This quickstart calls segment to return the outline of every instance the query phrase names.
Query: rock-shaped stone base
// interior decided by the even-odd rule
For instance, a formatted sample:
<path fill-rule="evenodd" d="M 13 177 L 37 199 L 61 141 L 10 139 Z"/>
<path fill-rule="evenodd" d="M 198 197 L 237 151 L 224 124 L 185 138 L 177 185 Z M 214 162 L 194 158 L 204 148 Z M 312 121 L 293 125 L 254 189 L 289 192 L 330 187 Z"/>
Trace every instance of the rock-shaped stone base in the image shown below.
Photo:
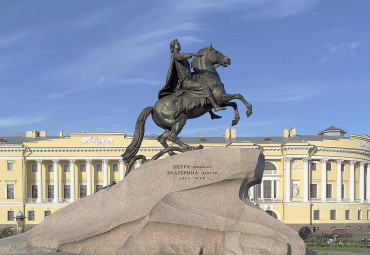
<path fill-rule="evenodd" d="M 125 179 L 116 185 L 68 205 L 49 216 L 41 223 L 25 234 L 8 240 L 7 244 L 0 242 L 0 254 L 11 249 L 20 251 L 25 249 L 25 242 L 27 247 L 43 247 L 73 254 L 120 254 L 125 255 L 178 254 L 207 255 L 220 254 L 224 255 L 261 254 L 305 254 L 305 245 L 296 232 L 250 203 L 246 196 L 247 189 L 252 185 L 261 181 L 264 167 L 264 157 L 257 149 L 223 148 L 206 149 L 188 152 L 147 163 L 131 172 Z"/>

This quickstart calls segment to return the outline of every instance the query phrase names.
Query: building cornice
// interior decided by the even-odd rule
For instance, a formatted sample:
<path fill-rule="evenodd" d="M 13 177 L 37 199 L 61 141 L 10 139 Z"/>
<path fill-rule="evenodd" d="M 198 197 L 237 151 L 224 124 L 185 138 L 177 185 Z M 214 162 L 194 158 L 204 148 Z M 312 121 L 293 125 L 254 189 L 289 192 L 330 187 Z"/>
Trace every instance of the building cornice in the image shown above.
<path fill-rule="evenodd" d="M 282 149 L 286 151 L 289 150 L 305 150 L 307 151 L 315 147 L 312 145 L 286 145 L 281 148 L 284 148 Z"/>
<path fill-rule="evenodd" d="M 10 147 L 0 147 L 0 153 L 3 152 L 3 153 L 12 152 L 22 152 L 26 149 L 25 148 L 21 147 L 16 148 L 12 147 L 14 148 Z"/>
<path fill-rule="evenodd" d="M 358 149 L 341 148 L 335 147 L 317 147 L 317 151 L 320 152 L 325 152 L 344 153 L 355 154 L 362 155 L 370 157 L 370 151 Z"/>

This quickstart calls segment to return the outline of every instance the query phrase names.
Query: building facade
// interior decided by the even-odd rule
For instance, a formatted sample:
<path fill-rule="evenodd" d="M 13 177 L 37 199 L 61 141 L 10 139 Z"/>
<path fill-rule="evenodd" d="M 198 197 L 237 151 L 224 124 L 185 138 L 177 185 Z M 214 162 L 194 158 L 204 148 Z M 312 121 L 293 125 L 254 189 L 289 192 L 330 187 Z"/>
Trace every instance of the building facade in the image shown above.
<path fill-rule="evenodd" d="M 370 137 L 366 135 L 354 135 L 346 136 L 344 131 L 334 127 L 330 127 L 317 135 L 296 135 L 296 129 L 285 130 L 282 137 L 238 137 L 235 130 L 226 129 L 224 137 L 182 137 L 183 142 L 194 145 L 203 144 L 205 149 L 223 146 L 261 149 L 267 159 L 262 183 L 253 187 L 249 191 L 250 200 L 274 217 L 297 230 L 303 226 L 308 226 L 317 231 L 327 231 L 333 228 L 346 228 L 353 232 L 370 232 Z M 26 229 L 40 223 L 45 217 L 66 205 L 91 194 L 114 181 L 118 182 L 122 180 L 127 167 L 121 159 L 121 155 L 133 138 L 122 133 L 72 133 L 65 137 L 61 131 L 60 136 L 47 136 L 46 132 L 34 131 L 27 132 L 25 137 L 0 137 L 0 226 L 15 226 L 15 216 L 18 211 L 22 211 L 26 217 Z M 139 153 L 151 158 L 162 149 L 155 136 L 145 136 Z"/>

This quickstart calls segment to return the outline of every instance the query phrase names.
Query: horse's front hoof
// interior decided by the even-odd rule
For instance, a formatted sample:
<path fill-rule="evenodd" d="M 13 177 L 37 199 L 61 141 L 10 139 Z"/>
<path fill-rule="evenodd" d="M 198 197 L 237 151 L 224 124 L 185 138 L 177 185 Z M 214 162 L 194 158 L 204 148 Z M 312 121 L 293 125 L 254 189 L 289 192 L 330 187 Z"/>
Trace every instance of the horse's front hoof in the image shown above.
<path fill-rule="evenodd" d="M 203 145 L 198 145 L 200 146 L 195 147 L 195 149 L 203 149 Z"/>
<path fill-rule="evenodd" d="M 248 117 L 252 114 L 252 110 L 250 109 L 248 109 L 246 113 L 247 117 Z"/>
<path fill-rule="evenodd" d="M 233 126 L 237 125 L 239 120 L 233 120 L 232 122 L 232 126 Z"/>

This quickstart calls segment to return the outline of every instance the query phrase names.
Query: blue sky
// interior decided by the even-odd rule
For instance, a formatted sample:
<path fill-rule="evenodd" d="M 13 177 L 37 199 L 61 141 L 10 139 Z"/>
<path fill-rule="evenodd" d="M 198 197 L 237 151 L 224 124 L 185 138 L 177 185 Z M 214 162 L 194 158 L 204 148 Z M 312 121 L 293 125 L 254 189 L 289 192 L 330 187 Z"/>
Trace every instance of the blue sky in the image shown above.
<path fill-rule="evenodd" d="M 315 0 L 207 0 L 109 1 L 32 1 L 2 0 L 0 4 L 0 83 L 1 89 L 0 136 L 11 135 L 24 135 L 26 130 L 48 131 L 48 135 L 56 135 L 60 129 L 67 133 L 74 132 L 124 132 L 132 135 L 137 117 L 143 108 L 154 105 L 159 90 L 165 82 L 170 58 L 169 43 L 177 37 L 182 45 L 182 52 L 194 53 L 212 43 L 214 48 L 231 58 L 231 65 L 218 71 L 228 93 L 241 93 L 254 106 L 254 114 L 246 119 L 243 103 L 238 102 L 241 119 L 236 127 L 238 136 L 282 136 L 284 128 L 296 127 L 298 134 L 315 134 L 332 125 L 342 128 L 350 134 L 370 134 L 370 79 L 369 74 L 370 58 L 369 1 Z M 232 108 L 220 113 L 223 119 L 211 121 L 207 115 L 195 120 L 189 120 L 182 132 L 181 136 L 196 136 L 201 131 L 206 136 L 222 136 L 233 118 Z M 146 129 L 147 134 L 159 134 L 163 131 L 148 118 Z"/>

